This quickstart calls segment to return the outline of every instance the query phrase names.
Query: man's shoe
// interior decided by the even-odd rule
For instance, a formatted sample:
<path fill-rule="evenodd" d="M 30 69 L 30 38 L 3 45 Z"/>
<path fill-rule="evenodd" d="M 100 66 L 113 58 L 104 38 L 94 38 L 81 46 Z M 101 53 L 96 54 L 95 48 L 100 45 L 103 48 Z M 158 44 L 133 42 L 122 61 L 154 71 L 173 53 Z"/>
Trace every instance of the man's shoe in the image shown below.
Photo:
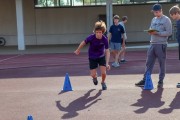
<path fill-rule="evenodd" d="M 159 88 L 163 88 L 163 82 L 158 82 L 157 88 L 158 87 Z"/>
<path fill-rule="evenodd" d="M 124 63 L 128 62 L 124 59 L 125 60 L 121 60 L 120 63 Z"/>
<path fill-rule="evenodd" d="M 107 90 L 107 88 L 106 83 L 101 83 L 102 87 L 102 90 Z"/>
<path fill-rule="evenodd" d="M 116 63 L 111 66 L 115 67 L 119 67 L 120 66 L 119 63 L 114 62 Z"/>
<path fill-rule="evenodd" d="M 97 85 L 98 83 L 97 77 L 92 79 L 94 80 L 93 81 L 94 85 Z"/>
<path fill-rule="evenodd" d="M 177 88 L 180 88 L 180 83 L 178 83 L 177 86 Z"/>
<path fill-rule="evenodd" d="M 113 62 L 112 65 L 113 66 L 117 63 Z"/>
<path fill-rule="evenodd" d="M 145 83 L 145 80 L 142 80 L 137 83 L 134 84 L 139 87 L 144 87 Z"/>

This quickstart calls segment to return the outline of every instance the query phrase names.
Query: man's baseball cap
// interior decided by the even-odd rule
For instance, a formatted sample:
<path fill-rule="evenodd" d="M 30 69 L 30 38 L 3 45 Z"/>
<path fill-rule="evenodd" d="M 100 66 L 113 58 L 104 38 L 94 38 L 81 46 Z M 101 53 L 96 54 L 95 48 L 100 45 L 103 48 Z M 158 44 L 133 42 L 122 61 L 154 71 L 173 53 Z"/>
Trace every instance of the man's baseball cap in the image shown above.
<path fill-rule="evenodd" d="M 152 8 L 152 11 L 160 11 L 162 8 L 163 7 L 159 4 L 154 4 Z"/>
<path fill-rule="evenodd" d="M 121 18 L 117 15 L 116 15 L 112 18 L 115 19 L 119 19 Z"/>

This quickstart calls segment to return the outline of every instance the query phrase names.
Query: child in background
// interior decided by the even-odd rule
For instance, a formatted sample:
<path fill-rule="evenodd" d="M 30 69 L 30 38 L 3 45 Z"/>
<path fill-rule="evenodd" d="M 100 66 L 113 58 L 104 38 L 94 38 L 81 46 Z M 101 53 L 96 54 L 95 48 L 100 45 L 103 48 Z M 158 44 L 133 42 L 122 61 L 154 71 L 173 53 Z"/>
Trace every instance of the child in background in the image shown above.
<path fill-rule="evenodd" d="M 170 17 L 174 20 L 176 20 L 176 24 L 177 34 L 176 32 L 177 41 L 179 45 L 178 44 L 179 48 L 179 61 L 180 59 L 180 9 L 178 5 L 174 6 L 169 10 Z M 180 88 L 180 83 L 179 84 L 178 82 L 177 87 Z"/>

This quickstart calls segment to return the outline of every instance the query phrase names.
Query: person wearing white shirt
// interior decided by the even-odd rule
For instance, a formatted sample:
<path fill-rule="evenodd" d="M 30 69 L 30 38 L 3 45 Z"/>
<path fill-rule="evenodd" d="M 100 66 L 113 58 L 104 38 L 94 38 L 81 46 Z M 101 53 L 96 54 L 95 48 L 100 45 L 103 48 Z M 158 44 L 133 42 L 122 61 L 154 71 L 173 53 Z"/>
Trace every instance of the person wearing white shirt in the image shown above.
<path fill-rule="evenodd" d="M 126 33 L 125 24 L 127 23 L 128 17 L 127 16 L 123 16 L 122 19 L 121 23 L 120 21 L 119 24 L 123 26 L 125 33 L 124 34 L 124 38 L 126 44 L 127 37 Z M 120 62 L 123 63 L 128 62 L 125 60 L 125 56 L 126 48 L 124 46 L 124 49 L 122 51 L 120 58 L 121 58 Z"/>

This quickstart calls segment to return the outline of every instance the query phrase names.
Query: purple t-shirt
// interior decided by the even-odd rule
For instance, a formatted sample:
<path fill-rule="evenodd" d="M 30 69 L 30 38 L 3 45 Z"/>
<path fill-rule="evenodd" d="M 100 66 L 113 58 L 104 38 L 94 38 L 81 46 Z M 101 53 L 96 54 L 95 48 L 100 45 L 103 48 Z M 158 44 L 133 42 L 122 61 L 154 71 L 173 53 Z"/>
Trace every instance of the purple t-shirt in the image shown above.
<path fill-rule="evenodd" d="M 95 34 L 91 34 L 93 35 L 88 36 L 85 41 L 86 44 L 90 43 L 88 52 L 89 54 L 89 58 L 94 59 L 99 58 L 105 56 L 105 49 L 106 49 L 110 48 L 108 46 L 108 41 L 107 39 L 103 34 L 102 39 L 97 39 Z"/>

